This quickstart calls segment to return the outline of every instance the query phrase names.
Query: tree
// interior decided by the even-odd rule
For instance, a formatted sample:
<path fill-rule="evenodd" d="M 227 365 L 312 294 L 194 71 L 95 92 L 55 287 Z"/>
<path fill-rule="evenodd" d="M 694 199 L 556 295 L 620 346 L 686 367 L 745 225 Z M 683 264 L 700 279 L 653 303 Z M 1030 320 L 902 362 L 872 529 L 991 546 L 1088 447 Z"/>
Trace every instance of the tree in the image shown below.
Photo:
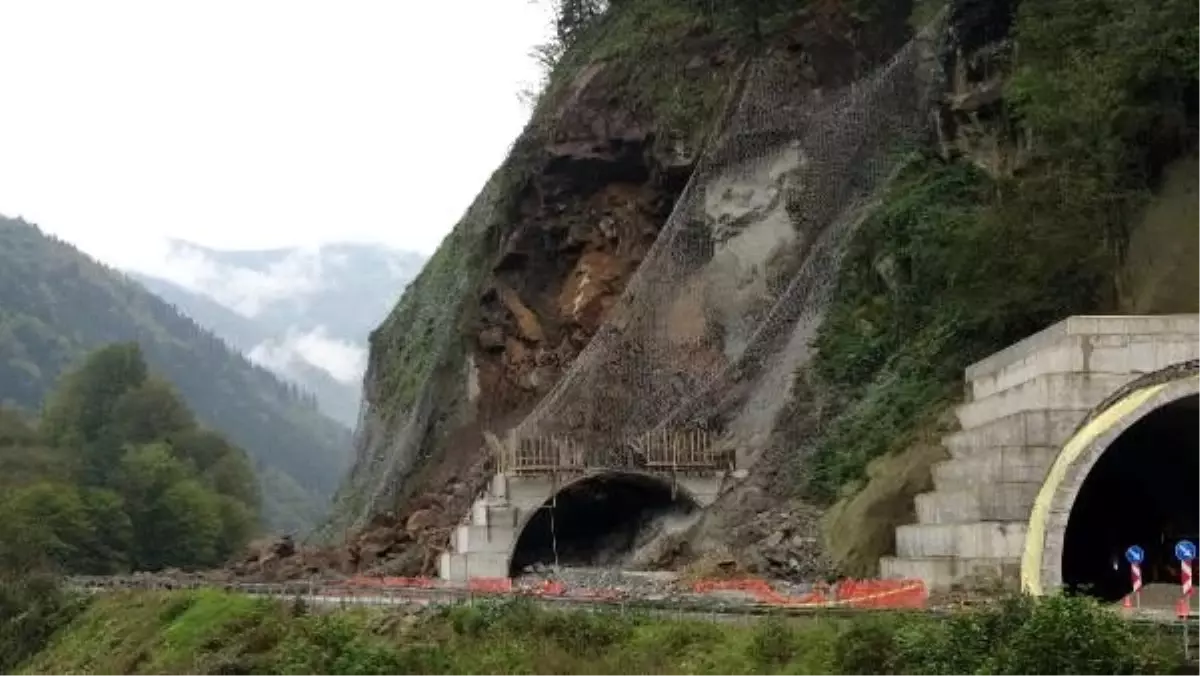
<path fill-rule="evenodd" d="M 90 538 L 88 515 L 77 491 L 73 486 L 43 482 L 24 487 L 8 494 L 0 506 L 0 521 L 3 525 L 0 535 L 0 549 L 19 553 L 28 560 L 67 569 L 74 563 L 84 559 L 84 542 Z"/>
<path fill-rule="evenodd" d="M 111 489 L 82 489 L 81 497 L 90 527 L 90 537 L 85 540 L 86 559 L 75 569 L 98 574 L 112 574 L 128 569 L 133 537 L 132 523 L 126 511 L 123 498 Z"/>
<path fill-rule="evenodd" d="M 243 546 L 253 530 L 254 512 L 248 505 L 228 496 L 223 496 L 203 485 L 186 464 L 174 456 L 169 446 L 159 443 L 130 448 L 121 460 L 119 489 L 124 495 L 131 523 L 133 562 L 137 569 L 155 570 L 167 567 L 201 567 L 215 564 L 224 556 Z"/>
<path fill-rule="evenodd" d="M 113 414 L 123 396 L 130 390 L 141 386 L 148 378 L 148 370 L 136 343 L 118 343 L 93 352 L 77 370 L 66 376 L 45 407 L 40 430 L 44 439 L 53 446 L 81 450 L 83 457 L 84 480 L 93 484 L 103 484 L 120 456 L 122 445 L 112 426 Z"/>
<path fill-rule="evenodd" d="M 179 398 L 174 388 L 168 383 L 159 378 L 151 377 L 144 382 L 124 392 L 114 404 L 109 432 L 114 440 L 122 444 L 137 444 L 172 438 L 176 435 L 190 431 L 195 425 L 194 417 Z"/>
<path fill-rule="evenodd" d="M 244 455 L 237 454 L 230 452 L 223 456 L 204 471 L 202 475 L 208 485 L 217 492 L 248 505 L 257 505 L 259 500 L 259 494 L 258 485 L 251 468 Z"/>
<path fill-rule="evenodd" d="M 78 447 L 100 439 L 111 418 L 118 399 L 129 390 L 142 384 L 148 376 L 148 370 L 137 343 L 117 343 L 93 352 L 77 370 L 67 375 L 49 399 L 44 412 L 41 427 L 42 437 L 53 445 Z"/>
<path fill-rule="evenodd" d="M 569 47 L 590 24 L 593 20 L 601 15 L 607 7 L 607 3 L 602 0 L 557 0 L 554 10 L 554 22 L 557 39 L 564 47 Z"/>
<path fill-rule="evenodd" d="M 20 487 L 4 504 L 9 528 L 0 528 L 0 542 L 25 550 L 32 560 L 41 560 L 69 570 L 104 573 L 132 567 L 151 570 L 168 566 L 193 567 L 212 565 L 242 547 L 258 527 L 259 488 L 246 454 L 216 433 L 198 427 L 194 417 L 167 382 L 148 374 L 137 346 L 122 344 L 98 350 L 64 380 L 43 414 L 44 435 L 56 445 L 48 454 L 35 452 L 41 436 L 13 414 L 0 415 L 0 469 L 14 469 L 21 478 Z M 38 460 L 43 457 L 67 459 L 56 464 Z"/>

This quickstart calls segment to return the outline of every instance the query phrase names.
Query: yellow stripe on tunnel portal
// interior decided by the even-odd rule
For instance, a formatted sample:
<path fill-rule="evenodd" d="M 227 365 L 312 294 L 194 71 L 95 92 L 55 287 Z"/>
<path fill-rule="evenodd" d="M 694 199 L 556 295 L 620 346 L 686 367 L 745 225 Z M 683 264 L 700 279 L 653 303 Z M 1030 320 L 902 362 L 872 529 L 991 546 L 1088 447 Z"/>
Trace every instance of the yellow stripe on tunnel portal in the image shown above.
<path fill-rule="evenodd" d="M 1134 391 L 1100 413 L 1067 441 L 1053 463 L 1033 505 L 1025 540 L 1021 568 L 1021 586 L 1028 594 L 1043 595 L 1042 570 L 1047 521 L 1054 499 L 1069 469 L 1084 451 L 1092 445 L 1094 441 L 1138 409 L 1168 385 L 1163 383 Z"/>

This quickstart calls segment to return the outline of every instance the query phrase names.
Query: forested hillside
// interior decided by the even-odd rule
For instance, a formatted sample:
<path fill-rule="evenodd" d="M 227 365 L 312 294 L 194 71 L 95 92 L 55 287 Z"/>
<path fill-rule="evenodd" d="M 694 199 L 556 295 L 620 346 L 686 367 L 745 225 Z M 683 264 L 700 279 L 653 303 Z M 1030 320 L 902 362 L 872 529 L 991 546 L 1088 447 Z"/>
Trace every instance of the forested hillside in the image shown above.
<path fill-rule="evenodd" d="M 398 296 L 424 263 L 422 255 L 377 244 L 345 242 L 323 244 L 318 247 L 290 247 L 260 250 L 220 250 L 171 239 L 164 260 L 130 273 L 132 278 L 263 367 L 286 380 L 296 382 L 313 394 L 322 413 L 351 428 L 357 424 L 368 334 L 385 317 Z"/>
<path fill-rule="evenodd" d="M 102 348 L 90 355 L 82 366 L 62 379 L 37 422 L 14 411 L 0 408 L 0 555 L 3 570 L 38 570 L 49 566 L 63 571 L 99 574 L 132 570 L 156 570 L 168 567 L 205 567 L 219 564 L 241 548 L 258 528 L 259 491 L 245 453 L 212 431 L 200 427 L 170 385 L 151 374 L 136 344 L 124 343 Z"/>
<path fill-rule="evenodd" d="M 21 220 L 0 217 L 0 402 L 32 412 L 39 410 L 61 375 L 80 362 L 85 353 L 111 342 L 137 342 L 150 369 L 176 387 L 199 421 L 226 435 L 232 443 L 246 450 L 262 483 L 264 515 L 268 528 L 278 531 L 305 529 L 319 518 L 347 462 L 349 431 L 318 413 L 313 399 L 246 360 L 226 344 L 135 283 Z"/>
<path fill-rule="evenodd" d="M 259 318 L 246 317 L 204 295 L 167 280 L 132 272 L 131 277 L 151 292 L 194 320 L 197 324 L 214 333 L 243 354 L 252 356 L 256 347 L 269 344 L 275 336 L 286 331 Z M 262 365 L 275 369 L 276 374 L 299 384 L 312 393 L 319 409 L 326 415 L 347 426 L 354 425 L 358 415 L 360 381 L 342 382 L 337 380 L 325 370 L 299 358 L 292 358 L 278 368 L 269 362 Z"/>

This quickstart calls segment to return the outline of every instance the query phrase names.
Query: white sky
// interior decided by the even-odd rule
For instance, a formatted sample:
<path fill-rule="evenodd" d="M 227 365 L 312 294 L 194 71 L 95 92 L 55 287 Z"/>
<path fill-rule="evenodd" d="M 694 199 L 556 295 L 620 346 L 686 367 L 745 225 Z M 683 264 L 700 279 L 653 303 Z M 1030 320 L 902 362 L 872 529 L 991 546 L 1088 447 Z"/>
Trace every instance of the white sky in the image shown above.
<path fill-rule="evenodd" d="M 218 248 L 253 248 L 351 240 L 378 241 L 431 254 L 500 161 L 528 116 L 516 93 L 539 76 L 529 51 L 549 33 L 546 9 L 527 0 L 103 0 L 0 0 L 0 214 L 22 216 L 111 264 L 138 269 L 161 252 L 161 239 L 175 237 Z"/>

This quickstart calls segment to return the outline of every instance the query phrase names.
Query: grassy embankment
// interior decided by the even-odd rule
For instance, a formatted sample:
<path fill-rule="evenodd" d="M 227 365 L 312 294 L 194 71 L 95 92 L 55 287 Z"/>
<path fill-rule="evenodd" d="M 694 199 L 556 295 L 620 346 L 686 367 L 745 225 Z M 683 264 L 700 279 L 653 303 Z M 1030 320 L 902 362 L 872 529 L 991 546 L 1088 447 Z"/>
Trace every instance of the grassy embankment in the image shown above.
<path fill-rule="evenodd" d="M 17 670 L 38 673 L 467 673 L 1159 673 L 1179 665 L 1178 641 L 1140 631 L 1088 600 L 1058 598 L 1036 603 L 1016 598 L 987 610 L 964 612 L 947 619 L 905 614 L 843 618 L 767 619 L 748 624 L 651 618 L 637 615 L 547 611 L 522 601 L 484 602 L 416 615 L 366 608 L 317 614 L 304 607 L 212 591 L 163 593 L 135 592 L 95 598 Z"/>

